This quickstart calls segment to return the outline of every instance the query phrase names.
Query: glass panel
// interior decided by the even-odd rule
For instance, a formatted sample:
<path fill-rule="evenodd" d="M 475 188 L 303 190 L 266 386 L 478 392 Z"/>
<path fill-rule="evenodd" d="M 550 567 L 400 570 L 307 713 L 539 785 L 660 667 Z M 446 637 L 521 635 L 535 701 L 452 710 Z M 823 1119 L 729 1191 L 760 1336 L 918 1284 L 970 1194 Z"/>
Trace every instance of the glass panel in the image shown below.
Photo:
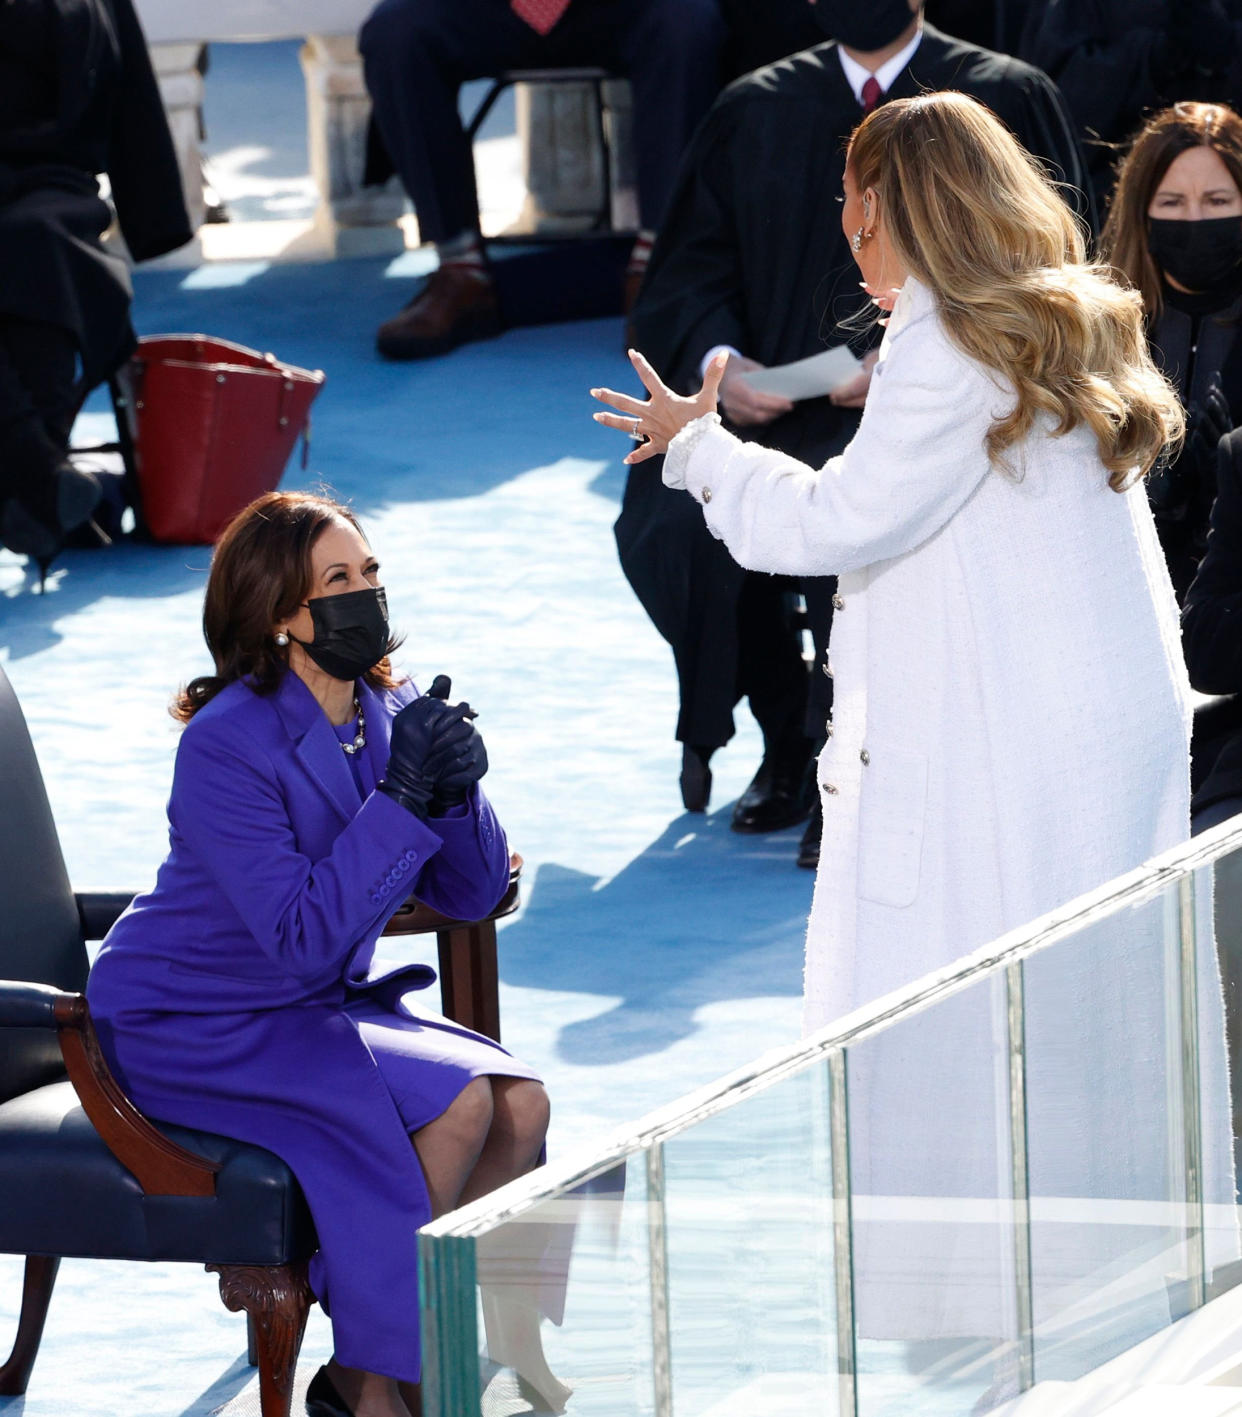
<path fill-rule="evenodd" d="M 1195 1190 L 1187 1189 L 1187 1165 L 1195 1165 L 1196 1130 L 1186 1125 L 1195 1116 L 1197 1080 L 1193 1047 L 1186 1052 L 1181 981 L 1184 893 L 1176 883 L 1155 900 L 1101 921 L 1030 959 L 1025 967 L 1028 1136 L 1037 1378 L 1074 1379 L 1171 1323 L 1201 1302 L 1201 1237 Z M 1204 1163 L 1215 1195 L 1232 1166 L 1219 988 L 1209 936 L 1197 952 L 1204 1007 L 1200 1037 L 1211 1106 L 1203 1119 Z M 1195 1025 L 1194 999 L 1187 1020 Z"/>
<path fill-rule="evenodd" d="M 820 1063 L 669 1139 L 664 1148 L 673 1411 L 703 1417 L 838 1417 L 834 1281 L 832 1175 L 827 1065 Z"/>
<path fill-rule="evenodd" d="M 1218 1043 L 1223 1029 L 1231 1098 L 1233 1176 L 1216 1149 L 1207 1148 L 1207 1160 L 1217 1156 L 1217 1166 L 1205 1166 L 1205 1258 L 1207 1266 L 1207 1297 L 1211 1298 L 1242 1283 L 1242 1263 L 1239 1258 L 1237 1196 L 1242 1170 L 1242 852 L 1239 848 L 1194 874 L 1199 920 L 1199 940 L 1203 940 L 1203 918 L 1210 913 L 1214 922 L 1215 952 L 1222 991 L 1214 993 L 1209 969 L 1201 969 L 1198 1011 L 1203 1136 L 1207 1139 L 1220 1125 L 1222 1079 Z"/>
<path fill-rule="evenodd" d="M 1015 1238 L 1009 1143 L 1009 1066 L 1004 975 L 989 978 L 847 1049 L 850 1167 L 853 1180 L 853 1249 L 860 1417 L 919 1413 L 919 1417 L 982 1412 L 1016 1391 Z"/>
<path fill-rule="evenodd" d="M 482 1224 L 444 1217 L 421 1236 L 426 1417 L 506 1417 L 561 1408 L 584 1417 L 803 1417 L 908 1417 L 988 1412 L 1027 1386 L 1092 1378 L 1112 1404 L 1141 1384 L 1143 1355 L 1125 1351 L 1242 1281 L 1228 1062 L 1242 1075 L 1242 846 L 1224 861 L 1178 875 L 1161 865 L 1162 893 L 1142 904 L 1100 903 L 1076 933 L 1015 963 L 1019 944 L 946 999 L 913 1003 L 844 1051 L 821 1043 L 765 1060 L 771 1076 L 745 1074 L 746 1097 L 736 1079 L 636 1127 L 633 1155 L 585 1187 L 553 1184 L 521 1203 L 502 1196 L 483 1239 L 468 1238 Z M 851 1339 L 839 1353 L 837 1304 L 852 1303 L 841 1326 Z M 1084 1390 L 1082 1412 L 1103 1411 Z"/>
<path fill-rule="evenodd" d="M 425 1417 L 460 1417 L 463 1411 L 480 1411 L 479 1398 L 460 1400 L 472 1380 L 477 1383 L 483 1417 L 568 1409 L 577 1417 L 651 1417 L 656 1412 L 650 1266 L 652 1207 L 648 1205 L 646 1157 L 640 1155 L 573 1192 L 549 1198 L 473 1241 L 422 1237 Z M 434 1311 L 452 1309 L 443 1288 L 459 1291 L 466 1282 L 477 1307 L 477 1328 L 463 1345 L 461 1323 L 454 1334 L 443 1331 Z M 473 1251 L 474 1275 L 454 1257 L 454 1245 Z"/>

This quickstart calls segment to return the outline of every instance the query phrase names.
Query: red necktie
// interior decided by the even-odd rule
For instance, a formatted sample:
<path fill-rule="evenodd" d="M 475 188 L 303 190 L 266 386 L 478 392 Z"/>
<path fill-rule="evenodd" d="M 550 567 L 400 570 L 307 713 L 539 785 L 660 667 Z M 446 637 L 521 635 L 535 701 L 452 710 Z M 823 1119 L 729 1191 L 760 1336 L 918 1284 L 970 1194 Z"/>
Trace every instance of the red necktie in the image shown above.
<path fill-rule="evenodd" d="M 570 0 L 510 0 L 510 6 L 516 15 L 541 35 L 547 35 L 559 21 L 568 7 Z"/>
<path fill-rule="evenodd" d="M 866 79 L 862 88 L 862 109 L 864 117 L 869 115 L 874 109 L 883 95 L 883 91 L 879 82 L 873 74 Z M 518 0 L 514 0 L 516 9 Z"/>

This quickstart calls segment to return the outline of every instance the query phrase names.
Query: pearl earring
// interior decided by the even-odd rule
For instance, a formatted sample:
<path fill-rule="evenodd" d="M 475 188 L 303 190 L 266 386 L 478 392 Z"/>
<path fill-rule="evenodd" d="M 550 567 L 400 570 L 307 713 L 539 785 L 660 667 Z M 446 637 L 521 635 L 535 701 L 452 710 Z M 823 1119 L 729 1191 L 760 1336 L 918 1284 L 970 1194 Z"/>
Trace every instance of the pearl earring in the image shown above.
<path fill-rule="evenodd" d="M 277 646 L 281 648 L 287 647 L 289 643 L 289 637 L 287 633 L 283 631 L 278 631 L 274 637 L 274 641 Z"/>

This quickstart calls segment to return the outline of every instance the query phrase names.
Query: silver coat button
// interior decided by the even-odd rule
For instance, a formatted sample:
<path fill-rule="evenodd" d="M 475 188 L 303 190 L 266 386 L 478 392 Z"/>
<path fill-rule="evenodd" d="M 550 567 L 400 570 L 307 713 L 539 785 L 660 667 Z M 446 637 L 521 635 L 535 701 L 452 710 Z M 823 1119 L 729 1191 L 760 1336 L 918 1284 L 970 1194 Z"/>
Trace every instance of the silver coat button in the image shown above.
<path fill-rule="evenodd" d="M 871 760 L 870 753 L 864 748 L 860 753 L 860 760 L 865 765 L 869 765 Z"/>
<path fill-rule="evenodd" d="M 838 795 L 838 789 L 835 785 L 826 783 L 827 784 L 823 784 L 823 792 L 828 795 Z"/>
<path fill-rule="evenodd" d="M 842 610 L 845 605 L 843 598 L 838 594 L 834 594 L 832 598 L 832 604 L 835 610 Z"/>
<path fill-rule="evenodd" d="M 710 503 L 712 496 L 711 489 L 708 487 L 704 487 L 701 494 L 702 500 L 704 504 Z"/>

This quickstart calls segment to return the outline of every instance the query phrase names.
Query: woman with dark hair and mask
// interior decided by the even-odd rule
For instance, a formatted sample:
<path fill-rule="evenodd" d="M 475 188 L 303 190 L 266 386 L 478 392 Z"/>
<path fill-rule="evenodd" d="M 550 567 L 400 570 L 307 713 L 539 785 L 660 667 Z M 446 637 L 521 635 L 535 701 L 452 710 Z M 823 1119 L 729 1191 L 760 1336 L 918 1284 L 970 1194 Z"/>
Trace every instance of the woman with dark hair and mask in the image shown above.
<path fill-rule="evenodd" d="M 1153 472 L 1147 487 L 1179 603 L 1183 600 L 1204 551 L 1216 483 L 1216 446 L 1242 408 L 1242 343 L 1237 339 L 1242 312 L 1242 120 L 1228 106 L 1185 101 L 1154 115 L 1134 140 L 1119 167 L 1117 183 L 1102 240 L 1103 254 L 1142 295 L 1155 362 L 1176 386 L 1187 414 L 1188 436 L 1180 456 Z"/>
<path fill-rule="evenodd" d="M 178 749 L 169 809 L 170 850 L 151 892 L 138 897 L 107 937 L 89 979 L 88 996 L 104 1051 L 135 1102 L 154 1117 L 263 1145 L 287 1161 L 306 1194 L 321 1242 L 309 1278 L 320 1300 L 330 1300 L 336 1354 L 309 1387 L 308 1411 L 321 1417 L 408 1417 L 421 1411 L 416 1232 L 421 1224 L 533 1168 L 541 1156 L 548 1119 L 547 1096 L 533 1071 L 492 1042 L 406 1000 L 435 977 L 423 964 L 376 972 L 375 940 L 410 893 L 452 918 L 479 919 L 497 905 L 510 879 L 507 840 L 478 784 L 489 764 L 468 703 L 448 703 L 448 680 L 440 676 L 425 695 L 394 675 L 388 657 L 394 648 L 377 561 L 352 513 L 331 501 L 298 493 L 272 493 L 241 511 L 217 544 L 207 585 L 203 628 L 216 673 L 194 680 L 176 699 L 172 713 L 186 725 Z M 510 1344 L 538 1352 L 538 1318 L 532 1307 L 506 1319 Z"/>

